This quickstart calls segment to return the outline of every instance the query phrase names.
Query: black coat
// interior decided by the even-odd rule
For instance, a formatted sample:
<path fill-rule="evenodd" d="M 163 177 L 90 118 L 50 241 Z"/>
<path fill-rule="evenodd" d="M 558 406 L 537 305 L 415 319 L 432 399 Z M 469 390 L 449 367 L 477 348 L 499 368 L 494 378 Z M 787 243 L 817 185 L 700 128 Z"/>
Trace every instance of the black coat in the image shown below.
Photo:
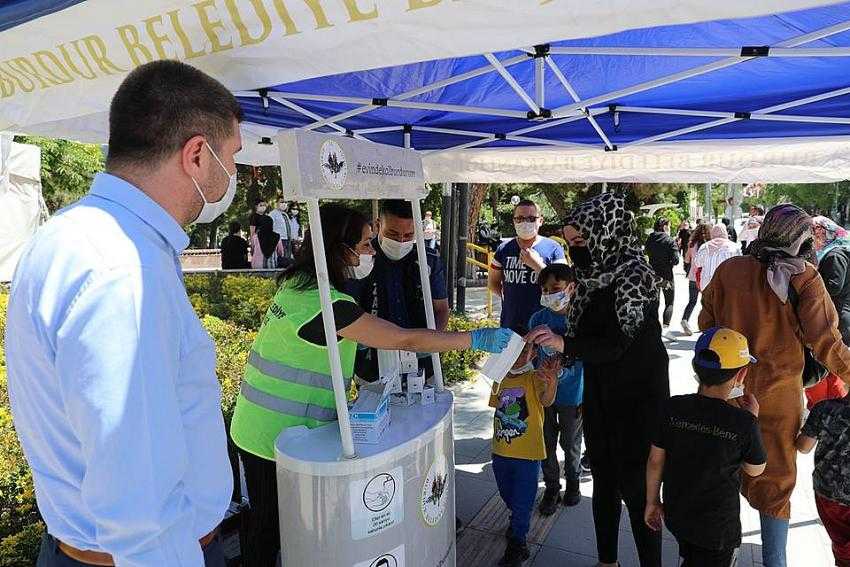
<path fill-rule="evenodd" d="M 649 259 L 649 263 L 657 274 L 666 280 L 673 281 L 673 267 L 678 264 L 679 258 L 679 251 L 674 239 L 670 236 L 663 232 L 653 232 L 647 238 L 645 245 L 645 251 Z"/>
<path fill-rule="evenodd" d="M 818 270 L 824 280 L 825 286 L 835 306 L 839 320 L 839 330 L 846 345 L 850 346 L 850 249 L 841 246 L 832 249 L 819 261 Z"/>
<path fill-rule="evenodd" d="M 584 393 L 583 404 L 585 437 L 592 466 L 615 466 L 638 467 L 645 466 L 651 441 L 665 402 L 669 397 L 668 356 L 662 341 L 657 302 L 648 303 L 645 311 L 644 324 L 633 339 L 623 334 L 616 315 L 613 289 L 609 287 L 594 292 L 579 321 L 575 338 L 565 337 L 565 355 L 582 360 L 584 368 Z"/>

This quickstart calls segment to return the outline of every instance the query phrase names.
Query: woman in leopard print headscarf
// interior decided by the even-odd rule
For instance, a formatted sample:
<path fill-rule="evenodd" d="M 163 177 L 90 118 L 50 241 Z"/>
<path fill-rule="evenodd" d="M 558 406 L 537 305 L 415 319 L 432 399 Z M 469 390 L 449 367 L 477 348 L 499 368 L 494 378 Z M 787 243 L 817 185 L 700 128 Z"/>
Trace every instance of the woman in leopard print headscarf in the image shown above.
<path fill-rule="evenodd" d="M 660 281 L 643 256 L 634 235 L 632 214 L 626 210 L 622 196 L 606 193 L 577 206 L 565 220 L 564 234 L 577 275 L 578 285 L 570 304 L 566 334 L 559 337 L 546 328 L 534 329 L 528 336 L 529 340 L 563 352 L 566 364 L 577 358 L 583 362 L 585 380 L 583 406 L 585 438 L 593 476 L 593 510 L 599 562 L 603 566 L 617 566 L 618 530 L 622 501 L 627 505 L 641 567 L 659 567 L 661 563 L 661 537 L 644 524 L 643 515 L 646 496 L 645 479 L 646 463 L 654 428 L 669 393 L 667 353 L 661 340 L 661 329 L 658 317 L 658 292 Z"/>

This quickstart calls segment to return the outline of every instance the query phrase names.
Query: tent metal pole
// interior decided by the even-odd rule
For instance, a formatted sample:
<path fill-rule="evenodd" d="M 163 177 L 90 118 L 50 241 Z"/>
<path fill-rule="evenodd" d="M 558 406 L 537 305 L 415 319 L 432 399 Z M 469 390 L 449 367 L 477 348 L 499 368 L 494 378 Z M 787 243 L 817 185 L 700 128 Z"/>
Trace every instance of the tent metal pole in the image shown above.
<path fill-rule="evenodd" d="M 683 71 L 598 96 L 576 103 L 559 107 L 553 110 L 553 116 L 559 116 L 565 111 L 575 110 L 584 106 L 590 106 L 641 92 L 732 66 L 754 58 L 755 57 L 733 57 L 699 66 Z M 794 47 L 846 31 L 850 28 L 850 21 L 845 21 L 831 26 L 789 39 L 778 44 L 777 47 Z"/>
<path fill-rule="evenodd" d="M 400 125 L 398 126 L 379 127 L 373 128 L 357 129 L 353 130 L 354 134 L 368 135 L 369 134 L 384 133 L 394 131 L 398 131 L 403 130 L 404 126 Z"/>
<path fill-rule="evenodd" d="M 269 98 L 289 108 L 314 120 L 319 120 L 323 118 L 319 115 L 287 99 L 270 94 Z M 335 124 L 329 124 L 330 127 L 344 134 L 347 134 L 346 129 L 334 123 Z M 366 139 L 354 132 L 354 137 L 362 140 Z"/>
<path fill-rule="evenodd" d="M 664 56 L 687 57 L 725 57 L 748 58 L 748 56 L 742 54 L 742 48 L 670 48 L 648 47 L 550 47 L 550 53 L 556 55 L 587 55 L 620 56 Z M 790 48 L 776 47 L 760 57 L 843 57 L 850 56 L 850 48 L 844 47 L 816 48 Z"/>
<path fill-rule="evenodd" d="M 515 79 L 492 53 L 486 53 L 483 55 L 505 81 L 529 107 L 535 114 L 540 114 L 540 107 L 519 84 Z"/>
<path fill-rule="evenodd" d="M 572 122 L 586 119 L 587 115 L 579 110 L 578 111 L 578 115 L 552 120 L 526 127 L 510 132 L 511 135 L 525 135 L 523 134 L 534 132 Z M 607 113 L 608 109 L 599 107 L 599 108 L 588 109 L 587 113 L 593 116 Z"/>
<path fill-rule="evenodd" d="M 712 183 L 706 183 L 704 187 L 704 205 L 708 223 L 710 224 L 713 222 L 712 218 L 714 214 L 712 192 Z"/>
<path fill-rule="evenodd" d="M 412 199 L 411 202 L 414 221 L 415 235 L 421 285 L 427 325 L 429 329 L 436 330 L 436 324 L 427 263 L 422 220 L 421 204 L 419 199 Z M 444 390 L 443 377 L 439 352 L 430 354 L 433 366 L 435 389 L 440 392 Z"/>
<path fill-rule="evenodd" d="M 622 112 L 690 116 L 725 118 L 735 118 L 735 112 L 724 112 L 644 107 L 617 106 L 616 110 Z M 850 124 L 850 118 L 842 117 L 828 117 L 797 115 L 776 115 L 767 113 L 763 111 L 749 113 L 749 119 L 756 120 L 796 122 L 832 124 Z M 792 102 L 793 106 L 799 106 L 801 102 Z M 818 100 L 822 100 L 822 95 L 817 95 Z M 831 93 L 829 97 L 840 96 Z M 849 93 L 850 89 L 846 89 Z"/>
<path fill-rule="evenodd" d="M 307 199 L 311 239 L 313 248 L 319 294 L 321 302 L 321 309 L 329 360 L 343 454 L 345 458 L 351 459 L 356 457 L 351 428 L 347 403 L 347 391 L 345 387 L 341 364 L 336 328 L 330 292 L 330 283 L 326 259 L 319 204 L 318 199 Z"/>
<path fill-rule="evenodd" d="M 546 58 L 546 61 L 555 75 L 567 91 L 574 101 L 579 101 L 581 97 L 578 94 L 559 67 L 555 63 L 551 58 Z M 587 112 L 586 106 L 583 110 L 589 122 L 605 144 L 609 149 L 613 149 L 613 145 L 598 123 L 593 115 Z"/>
<path fill-rule="evenodd" d="M 843 95 L 850 93 L 850 87 L 847 87 L 812 96 L 756 110 L 750 114 L 751 119 L 753 115 L 760 116 L 763 120 L 766 115 L 784 110 Z M 732 118 L 725 118 L 685 128 L 680 129 L 639 140 L 622 144 L 623 147 L 641 145 L 658 141 L 720 126 L 743 119 L 732 116 Z"/>
<path fill-rule="evenodd" d="M 617 105 L 616 110 L 621 112 L 668 115 L 693 116 L 700 117 L 727 118 L 734 117 L 735 112 L 708 111 L 684 109 L 674 109 L 650 107 L 621 106 Z"/>
<path fill-rule="evenodd" d="M 538 107 L 545 107 L 545 84 L 546 76 L 545 78 L 546 61 L 549 57 L 538 57 L 534 60 L 535 70 L 534 84 L 535 88 L 535 102 Z"/>
<path fill-rule="evenodd" d="M 422 110 L 431 110 L 443 112 L 453 112 L 475 114 L 498 116 L 525 119 L 528 117 L 528 113 L 524 111 L 483 107 L 478 107 L 448 104 L 431 103 L 400 101 L 389 99 L 385 105 L 389 107 Z"/>
<path fill-rule="evenodd" d="M 404 100 L 441 88 L 493 72 L 494 72 L 493 66 L 488 65 L 426 85 L 394 96 L 393 99 L 397 101 Z M 367 103 L 367 105 L 342 113 L 332 116 L 308 126 L 310 130 L 322 127 L 332 122 L 336 122 L 374 110 L 376 106 Z M 501 62 L 504 67 L 508 67 L 528 60 L 527 55 L 520 55 Z"/>

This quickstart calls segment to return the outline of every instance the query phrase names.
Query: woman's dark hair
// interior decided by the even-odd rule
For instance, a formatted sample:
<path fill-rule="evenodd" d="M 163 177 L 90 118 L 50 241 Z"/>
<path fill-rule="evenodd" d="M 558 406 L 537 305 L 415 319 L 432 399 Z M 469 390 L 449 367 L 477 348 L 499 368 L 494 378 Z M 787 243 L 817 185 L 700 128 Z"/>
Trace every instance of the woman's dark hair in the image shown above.
<path fill-rule="evenodd" d="M 689 246 L 700 246 L 711 239 L 710 234 L 709 226 L 703 223 L 698 225 L 693 231 L 689 240 Z"/>
<path fill-rule="evenodd" d="M 320 210 L 324 243 L 324 253 L 327 263 L 330 283 L 337 290 L 342 290 L 346 279 L 346 269 L 349 264 L 349 259 L 355 247 L 362 240 L 364 227 L 369 224 L 368 219 L 359 212 L 338 204 L 330 203 L 322 206 Z M 293 288 L 297 290 L 307 290 L 317 287 L 316 272 L 311 235 L 312 225 L 306 232 L 303 243 L 293 265 L 279 277 L 279 283 L 291 280 Z"/>
<path fill-rule="evenodd" d="M 563 281 L 569 283 L 576 281 L 575 271 L 572 266 L 562 263 L 554 263 L 548 265 L 542 269 L 538 276 L 538 282 L 542 287 L 550 277 L 555 279 L 557 281 Z"/>
<path fill-rule="evenodd" d="M 238 221 L 231 221 L 228 226 L 228 231 L 230 235 L 234 235 L 240 231 L 242 227 L 240 222 Z"/>

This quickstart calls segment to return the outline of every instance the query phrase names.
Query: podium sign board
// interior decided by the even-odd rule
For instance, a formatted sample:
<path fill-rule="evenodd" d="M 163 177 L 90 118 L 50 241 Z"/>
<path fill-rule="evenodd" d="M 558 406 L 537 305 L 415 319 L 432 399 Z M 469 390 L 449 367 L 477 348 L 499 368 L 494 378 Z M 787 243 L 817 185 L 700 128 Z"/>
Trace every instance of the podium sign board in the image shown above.
<path fill-rule="evenodd" d="M 427 196 L 420 154 L 414 150 L 379 144 L 344 136 L 325 134 L 304 130 L 288 130 L 277 137 L 281 158 L 284 193 L 286 199 L 300 201 L 312 199 L 420 199 Z"/>

